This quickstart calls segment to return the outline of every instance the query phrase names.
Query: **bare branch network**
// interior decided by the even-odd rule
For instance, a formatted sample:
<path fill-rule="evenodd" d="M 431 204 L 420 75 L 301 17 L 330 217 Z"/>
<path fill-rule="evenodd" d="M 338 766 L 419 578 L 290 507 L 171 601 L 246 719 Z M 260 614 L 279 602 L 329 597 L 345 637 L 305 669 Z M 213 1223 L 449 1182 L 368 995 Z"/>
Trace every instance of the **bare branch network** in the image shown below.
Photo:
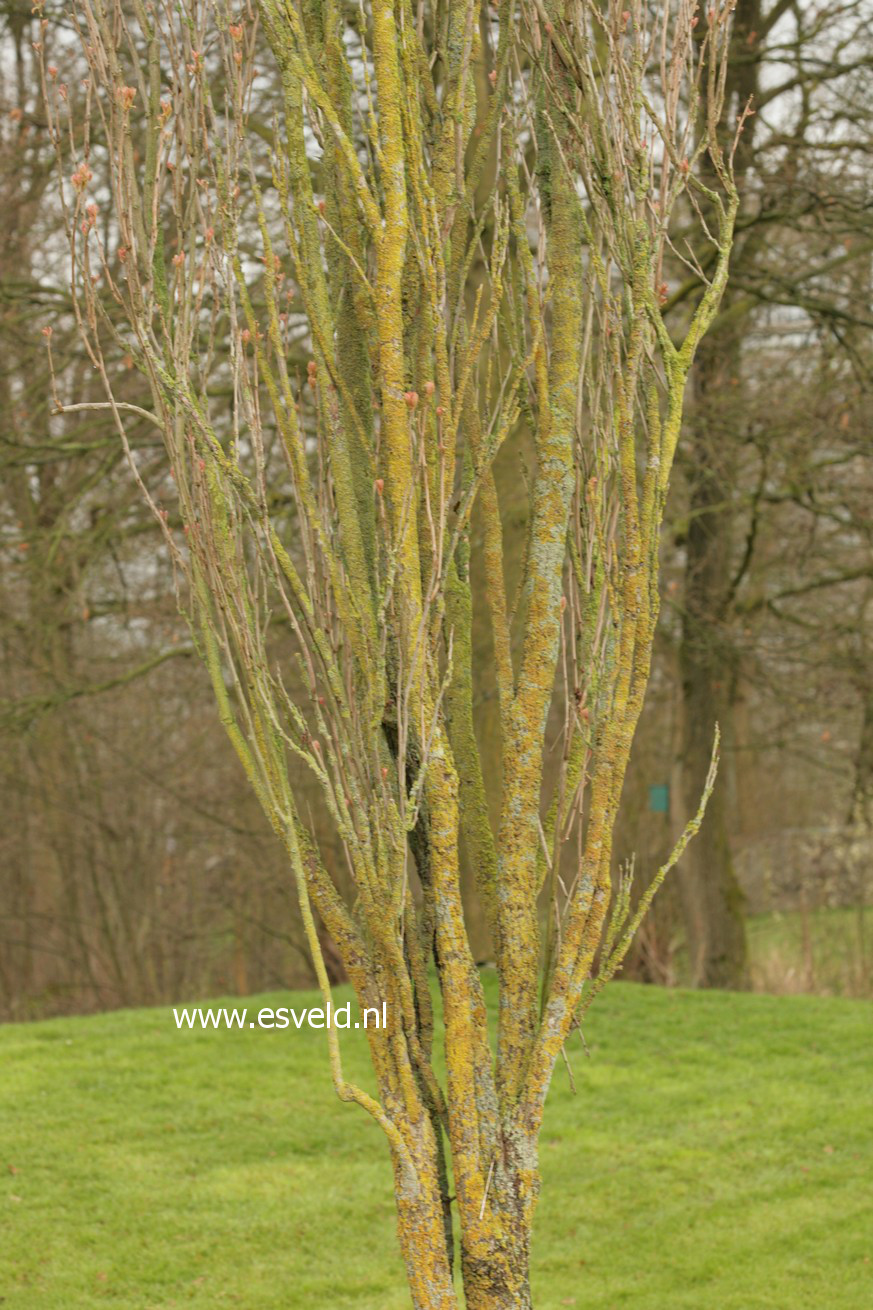
<path fill-rule="evenodd" d="M 620 964 L 655 888 L 700 822 L 703 807 L 634 914 L 626 879 L 612 896 L 611 835 L 648 676 L 657 613 L 659 536 L 691 362 L 724 294 L 737 200 L 731 168 L 735 142 L 719 140 L 731 6 L 579 0 L 504 0 L 500 7 L 362 0 L 360 6 L 267 0 L 238 12 L 220 1 L 75 0 L 75 23 L 91 70 L 77 114 L 55 68 L 42 69 L 51 131 L 67 172 L 63 199 L 78 323 L 123 444 L 129 420 L 147 412 L 164 435 L 175 500 L 143 479 L 137 450 L 127 448 L 133 470 L 162 527 L 196 646 L 208 669 L 223 724 L 288 856 L 322 989 L 329 990 L 315 916 L 329 929 L 362 1006 L 388 1004 L 388 1030 L 368 1032 L 378 1096 L 346 1081 L 334 1031 L 329 1052 L 338 1095 L 364 1105 L 385 1131 L 394 1161 L 400 1238 L 415 1307 L 455 1307 L 451 1204 L 457 1205 L 467 1306 L 529 1306 L 528 1257 L 538 1178 L 536 1141 L 553 1066 L 581 1010 Z M 471 640 L 475 567 L 482 570 L 500 706 L 500 819 L 492 825 L 476 732 Z M 531 455 L 527 539 L 520 586 L 509 588 L 496 458 L 514 449 Z M 485 1007 L 460 900 L 462 842 L 492 937 L 501 998 L 496 1053 L 489 1044 Z M 677 219 L 700 239 L 675 250 L 701 284 L 678 341 L 665 330 L 666 264 Z M 304 769 L 315 775 L 347 867 L 326 868 L 294 785 Z M 445 1084 L 435 1071 L 431 972 L 438 982 L 445 1042 Z M 142 389 L 122 388 L 116 358 L 132 357 Z"/>

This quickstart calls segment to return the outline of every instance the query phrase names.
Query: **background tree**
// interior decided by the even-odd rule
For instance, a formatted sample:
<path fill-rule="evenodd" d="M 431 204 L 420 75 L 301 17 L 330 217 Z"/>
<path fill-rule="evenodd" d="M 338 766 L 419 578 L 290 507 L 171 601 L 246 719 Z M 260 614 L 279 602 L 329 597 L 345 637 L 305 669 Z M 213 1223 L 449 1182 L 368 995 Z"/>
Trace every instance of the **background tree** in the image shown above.
<path fill-rule="evenodd" d="M 749 981 L 743 898 L 732 857 L 742 841 L 793 823 L 798 801 L 763 797 L 774 766 L 785 779 L 789 752 L 808 753 L 805 724 L 816 723 L 818 743 L 847 738 L 831 732 L 829 698 L 813 693 L 807 676 L 813 633 L 820 660 L 843 685 L 844 658 L 827 645 L 835 610 L 848 604 L 855 628 L 858 596 L 871 564 L 852 489 L 866 486 L 871 436 L 858 408 L 869 389 L 870 212 L 864 198 L 871 151 L 867 109 L 871 49 L 869 4 L 837 3 L 821 7 L 739 0 L 728 59 L 723 131 L 732 133 L 736 113 L 750 98 L 755 110 L 740 141 L 734 166 L 741 203 L 729 291 L 693 367 L 691 395 L 670 513 L 676 554 L 667 554 L 672 588 L 661 648 L 665 688 L 681 681 L 681 705 L 667 696 L 659 716 L 661 741 L 672 741 L 663 716 L 676 712 L 677 738 L 661 759 L 658 776 L 673 779 L 682 804 L 697 793 L 707 770 L 712 724 L 722 724 L 725 752 L 722 780 L 681 876 L 692 978 L 704 986 L 743 986 Z M 692 269 L 672 264 L 666 321 L 701 292 Z M 801 665 L 797 664 L 799 623 L 807 626 Z M 847 805 L 834 794 L 817 814 Z M 818 785 L 806 772 L 803 787 L 814 793 Z M 761 731 L 748 731 L 757 716 Z"/>
<path fill-rule="evenodd" d="M 181 995 L 313 981 L 281 861 L 254 799 L 242 794 L 203 680 L 192 661 L 189 634 L 177 611 L 169 555 L 147 547 L 154 523 L 134 484 L 107 410 L 54 412 L 46 345 L 50 339 L 57 395 L 70 403 L 106 402 L 80 338 L 66 281 L 66 246 L 56 190 L 68 145 L 59 160 L 49 134 L 39 69 L 40 54 L 58 103 L 79 106 L 87 65 L 72 42 L 69 18 L 58 10 L 43 30 L 30 5 L 11 0 L 0 9 L 3 48 L 0 132 L 0 191 L 5 219 L 0 240 L 0 316 L 2 412 L 0 431 L 0 659 L 0 776 L 6 816 L 0 838 L 0 1014 L 7 1017 L 166 1001 Z M 166 476 L 164 447 L 153 425 L 140 421 L 129 428 L 130 442 L 149 478 Z M 145 389 L 130 357 L 116 345 L 111 355 L 126 400 L 143 402 Z"/>

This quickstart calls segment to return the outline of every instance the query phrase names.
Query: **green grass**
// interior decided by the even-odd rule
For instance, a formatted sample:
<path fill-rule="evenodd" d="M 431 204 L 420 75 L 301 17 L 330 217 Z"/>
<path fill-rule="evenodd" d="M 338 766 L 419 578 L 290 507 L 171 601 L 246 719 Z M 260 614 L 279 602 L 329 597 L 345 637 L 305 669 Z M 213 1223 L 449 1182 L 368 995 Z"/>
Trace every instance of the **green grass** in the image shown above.
<path fill-rule="evenodd" d="M 148 1010 L 0 1028 L 0 1300 L 4 1309 L 67 1310 L 90 1307 L 280 1310 L 409 1310 L 395 1238 L 389 1169 L 380 1132 L 359 1109 L 336 1102 L 327 1078 L 323 1032 L 177 1032 L 170 1011 Z M 670 992 L 618 983 L 609 988 L 588 1017 L 589 1060 L 578 1045 L 570 1052 L 578 1093 L 572 1096 L 563 1066 L 556 1073 L 542 1139 L 543 1190 L 534 1242 L 534 1300 L 538 1310 L 567 1306 L 645 1310 L 860 1310 L 873 1305 L 873 1015 L 869 1004 L 839 999 Z M 359 1033 L 343 1041 L 349 1074 L 367 1081 L 367 1062 Z M 288 1003 L 288 996 L 247 1003 Z"/>

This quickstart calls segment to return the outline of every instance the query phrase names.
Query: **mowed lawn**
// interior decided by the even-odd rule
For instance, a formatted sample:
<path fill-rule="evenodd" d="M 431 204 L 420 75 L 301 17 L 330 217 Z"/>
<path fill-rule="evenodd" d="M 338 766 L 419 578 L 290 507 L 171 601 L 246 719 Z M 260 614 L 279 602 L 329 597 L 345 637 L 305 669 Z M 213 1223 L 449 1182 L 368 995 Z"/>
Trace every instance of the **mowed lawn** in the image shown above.
<path fill-rule="evenodd" d="M 150 1010 L 0 1028 L 0 1305 L 65 1310 L 81 1307 L 243 1307 L 247 1310 L 409 1310 L 395 1234 L 388 1162 L 380 1131 L 359 1108 L 339 1104 L 328 1081 L 323 1032 L 177 1031 L 171 1011 Z M 587 1022 L 588 1057 L 577 1040 L 569 1052 L 578 1092 L 573 1096 L 563 1065 L 556 1072 L 542 1139 L 543 1190 L 534 1242 L 534 1302 L 538 1310 L 562 1307 L 721 1310 L 865 1310 L 873 1305 L 873 1008 L 843 999 L 670 992 L 617 983 L 594 1005 Z M 350 1076 L 369 1082 L 362 1034 L 344 1036 L 344 1059 Z M 250 998 L 248 1005 L 306 1004 L 307 997 Z"/>

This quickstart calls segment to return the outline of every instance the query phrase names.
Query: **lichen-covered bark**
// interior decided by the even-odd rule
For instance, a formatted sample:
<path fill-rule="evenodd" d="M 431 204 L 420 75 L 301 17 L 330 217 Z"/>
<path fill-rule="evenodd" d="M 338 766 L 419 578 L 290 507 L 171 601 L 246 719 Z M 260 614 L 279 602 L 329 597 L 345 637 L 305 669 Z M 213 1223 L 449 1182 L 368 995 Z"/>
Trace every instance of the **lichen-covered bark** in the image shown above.
<path fill-rule="evenodd" d="M 551 139 L 548 148 L 550 178 L 548 231 L 550 276 L 554 283 L 552 334 L 547 394 L 542 397 L 536 436 L 537 470 L 533 488 L 531 529 L 523 596 L 525 627 L 516 691 L 506 713 L 507 731 L 504 746 L 504 791 L 499 840 L 500 1003 L 499 1056 L 501 1091 L 505 1106 L 511 1106 L 518 1093 L 535 1029 L 539 956 L 537 861 L 539 814 L 546 718 L 553 691 L 558 650 L 568 522 L 574 479 L 578 381 L 581 364 L 582 307 L 581 226 L 578 213 L 579 202 L 562 162 L 557 141 Z M 562 121 L 561 108 L 552 95 L 546 105 Z"/>

